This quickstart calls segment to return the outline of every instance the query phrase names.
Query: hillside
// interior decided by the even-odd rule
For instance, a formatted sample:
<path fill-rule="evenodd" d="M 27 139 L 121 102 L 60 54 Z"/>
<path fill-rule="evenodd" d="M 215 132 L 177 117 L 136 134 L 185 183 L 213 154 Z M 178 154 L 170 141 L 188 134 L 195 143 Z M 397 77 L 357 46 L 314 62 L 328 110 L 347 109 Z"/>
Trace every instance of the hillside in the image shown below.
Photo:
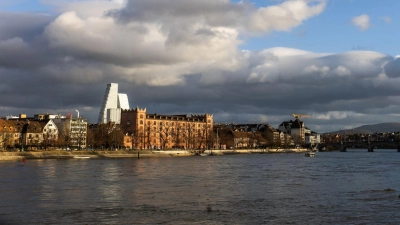
<path fill-rule="evenodd" d="M 364 125 L 353 129 L 336 131 L 330 132 L 328 133 L 359 133 L 368 134 L 384 132 L 399 132 L 400 130 L 400 123 L 396 122 L 391 122 L 393 123 L 383 123 L 371 125 Z"/>

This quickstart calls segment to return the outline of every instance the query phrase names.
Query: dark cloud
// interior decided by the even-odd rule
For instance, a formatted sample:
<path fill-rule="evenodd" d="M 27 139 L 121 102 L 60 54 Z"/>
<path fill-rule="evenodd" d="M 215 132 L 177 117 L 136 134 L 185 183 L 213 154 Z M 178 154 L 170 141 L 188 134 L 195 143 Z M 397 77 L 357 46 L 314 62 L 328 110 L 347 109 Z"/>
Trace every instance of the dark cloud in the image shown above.
<path fill-rule="evenodd" d="M 397 78 L 400 77 L 400 58 L 396 58 L 395 60 L 390 62 L 386 64 L 384 68 L 386 75 L 393 78 Z"/>
<path fill-rule="evenodd" d="M 5 40 L 12 39 L 18 37 L 25 41 L 30 42 L 37 36 L 42 34 L 45 26 L 51 22 L 55 18 L 52 16 L 40 14 L 21 13 L 15 12 L 8 12 L 0 11 L 0 40 Z"/>

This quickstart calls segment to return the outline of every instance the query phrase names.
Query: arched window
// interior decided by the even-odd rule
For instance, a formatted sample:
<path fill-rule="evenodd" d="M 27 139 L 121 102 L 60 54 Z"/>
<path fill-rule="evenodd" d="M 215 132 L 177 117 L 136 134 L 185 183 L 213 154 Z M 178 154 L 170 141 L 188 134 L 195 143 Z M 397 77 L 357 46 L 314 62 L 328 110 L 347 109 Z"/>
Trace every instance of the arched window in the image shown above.
<path fill-rule="evenodd" d="M 143 119 L 143 115 L 140 115 L 140 118 Z"/>
<path fill-rule="evenodd" d="M 142 125 L 143 124 L 143 120 L 140 120 L 140 124 Z"/>

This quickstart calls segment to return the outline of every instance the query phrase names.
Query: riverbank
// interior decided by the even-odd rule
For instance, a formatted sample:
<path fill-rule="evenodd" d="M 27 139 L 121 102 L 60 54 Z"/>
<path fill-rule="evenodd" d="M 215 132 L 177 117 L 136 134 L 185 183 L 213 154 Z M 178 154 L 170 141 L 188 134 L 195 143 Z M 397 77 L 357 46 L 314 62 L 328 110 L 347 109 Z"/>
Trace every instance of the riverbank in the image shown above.
<path fill-rule="evenodd" d="M 171 157 L 194 156 L 199 151 L 187 150 L 161 150 L 157 151 L 145 150 L 129 150 L 107 151 L 76 151 L 54 150 L 49 151 L 36 151 L 14 152 L 0 152 L 0 161 L 19 161 L 25 159 L 68 159 L 113 158 L 137 158 L 160 157 Z M 233 150 L 206 150 L 211 152 L 215 155 L 235 154 L 272 153 L 297 153 L 306 152 L 308 149 L 239 149 Z"/>

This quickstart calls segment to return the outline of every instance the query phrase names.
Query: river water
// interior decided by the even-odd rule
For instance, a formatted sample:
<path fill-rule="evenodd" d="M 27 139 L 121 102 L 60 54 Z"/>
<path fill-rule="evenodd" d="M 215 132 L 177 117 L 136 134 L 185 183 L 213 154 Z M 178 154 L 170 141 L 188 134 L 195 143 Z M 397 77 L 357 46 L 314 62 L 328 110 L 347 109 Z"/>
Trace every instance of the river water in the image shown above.
<path fill-rule="evenodd" d="M 400 153 L 395 150 L 378 150 L 370 154 L 365 150 L 354 150 L 347 152 L 318 152 L 316 157 L 308 158 L 301 154 L 261 154 L 157 158 L 123 159 L 28 160 L 25 165 L 21 162 L 0 162 L 0 224 L 400 224 Z M 385 191 L 388 187 L 395 191 Z"/>

